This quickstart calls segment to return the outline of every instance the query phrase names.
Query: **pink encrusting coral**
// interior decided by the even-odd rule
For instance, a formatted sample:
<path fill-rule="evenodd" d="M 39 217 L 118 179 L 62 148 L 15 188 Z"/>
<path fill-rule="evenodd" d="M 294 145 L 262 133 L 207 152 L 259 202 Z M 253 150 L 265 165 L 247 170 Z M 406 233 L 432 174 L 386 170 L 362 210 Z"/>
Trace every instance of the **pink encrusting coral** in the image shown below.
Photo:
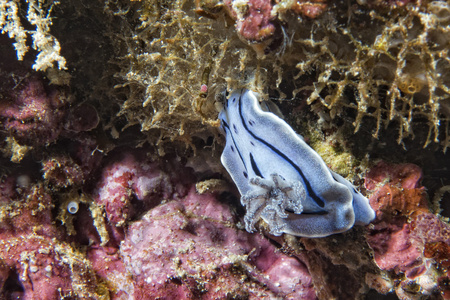
<path fill-rule="evenodd" d="M 172 196 L 174 190 L 169 178 L 159 167 L 158 163 L 151 162 L 141 154 L 127 152 L 103 168 L 100 178 L 101 178 L 93 194 L 94 201 L 99 205 L 104 208 L 109 223 L 115 226 L 123 226 L 128 219 L 136 212 L 133 207 L 131 202 L 135 199 L 141 202 L 143 206 L 151 207 L 157 205 L 162 200 Z"/>
<path fill-rule="evenodd" d="M 41 145 L 53 142 L 57 139 L 63 128 L 61 124 L 65 115 L 65 96 L 58 89 L 45 87 L 43 81 L 36 76 L 27 78 L 9 93 L 8 97 L 0 102 L 0 123 L 1 129 L 8 132 L 21 144 L 34 145 Z"/>
<path fill-rule="evenodd" d="M 396 273 L 405 273 L 406 276 L 410 278 L 414 278 L 418 275 L 422 274 L 425 270 L 422 259 L 422 254 L 417 244 L 413 242 L 411 234 L 411 226 L 407 223 L 405 218 L 399 217 L 401 218 L 394 218 L 385 223 L 385 221 L 379 222 L 371 229 L 368 238 L 368 242 L 374 251 L 374 259 L 380 269 L 385 270 L 393 271 Z"/>
<path fill-rule="evenodd" d="M 97 281 L 88 261 L 69 244 L 66 240 L 63 228 L 56 226 L 52 216 L 52 198 L 40 184 L 33 184 L 23 185 L 18 183 L 16 177 L 10 176 L 0 181 L 0 299 L 58 299 L 66 297 L 73 297 L 81 299 L 92 297 L 97 294 Z"/>
<path fill-rule="evenodd" d="M 446 289 L 438 283 L 437 277 L 442 276 L 448 278 L 445 271 L 447 267 L 432 258 L 439 258 L 439 251 L 447 251 L 445 245 L 450 245 L 449 235 L 450 226 L 429 211 L 425 190 L 420 184 L 422 172 L 418 166 L 411 164 L 404 164 L 394 165 L 381 162 L 366 174 L 365 185 L 369 190 L 375 190 L 369 200 L 371 205 L 376 211 L 377 217 L 367 235 L 367 241 L 373 250 L 375 263 L 382 270 L 392 272 L 397 275 L 403 275 L 402 280 L 398 281 L 394 287 L 398 296 L 403 299 L 409 299 L 415 292 L 411 290 L 411 286 L 419 286 L 421 295 L 430 295 L 437 292 L 442 292 Z M 429 246 L 441 242 L 443 247 L 439 247 L 433 252 Z"/>
<path fill-rule="evenodd" d="M 450 245 L 450 225 L 444 222 L 435 215 L 430 213 L 419 214 L 413 221 L 412 226 L 414 229 L 413 235 L 418 240 L 423 243 L 444 243 Z"/>
<path fill-rule="evenodd" d="M 397 295 L 403 299 L 411 299 L 412 295 L 409 287 L 413 286 L 420 287 L 420 295 L 430 295 L 434 293 L 448 293 L 448 287 L 446 283 L 450 280 L 448 269 L 450 266 L 448 263 L 448 258 L 450 254 L 450 244 L 449 239 L 450 225 L 444 222 L 434 215 L 430 213 L 421 213 L 412 219 L 411 223 L 404 216 L 397 216 L 381 221 L 376 222 L 367 237 L 367 241 L 374 251 L 374 259 L 378 267 L 382 270 L 391 272 L 397 276 L 402 275 L 402 279 L 396 282 L 395 287 Z"/>
<path fill-rule="evenodd" d="M 384 183 L 388 183 L 391 185 L 399 185 L 403 188 L 409 189 L 418 188 L 420 187 L 420 182 L 422 178 L 422 170 L 417 165 L 411 164 L 390 164 L 383 161 L 380 161 L 377 165 L 370 169 L 365 178 L 365 187 L 370 190 L 376 189 L 377 184 Z"/>
<path fill-rule="evenodd" d="M 369 200 L 372 207 L 376 212 L 377 218 L 379 220 L 383 219 L 386 214 L 389 215 L 400 213 L 407 216 L 414 213 L 423 212 L 429 212 L 428 207 L 425 190 L 420 184 L 422 177 L 422 171 L 417 165 L 411 164 L 398 164 L 394 165 L 381 161 L 366 174 L 365 181 L 365 187 L 370 191 L 374 191 Z"/>
<path fill-rule="evenodd" d="M 139 220 L 130 225 L 127 231 L 126 238 L 119 248 L 128 272 L 132 275 L 135 281 L 134 297 L 138 298 L 144 295 L 151 295 L 155 298 L 176 299 L 218 299 L 243 297 L 253 299 L 281 297 L 285 299 L 316 299 L 310 276 L 303 262 L 296 258 L 288 256 L 280 252 L 266 239 L 260 235 L 248 233 L 235 227 L 236 220 L 231 213 L 228 206 L 219 202 L 213 194 L 199 195 L 192 188 L 188 195 L 180 201 L 172 201 L 152 209 Z"/>
<path fill-rule="evenodd" d="M 95 270 L 97 276 L 103 281 L 108 288 L 108 292 L 110 299 L 130 299 L 128 296 L 133 294 L 133 290 L 139 288 L 134 286 L 133 280 L 129 273 L 127 272 L 118 248 L 116 247 L 100 246 L 98 243 L 90 246 L 86 254 L 87 258 L 92 265 L 93 270 Z"/>
<path fill-rule="evenodd" d="M 89 244 L 86 252 L 94 270 L 109 289 L 111 299 L 121 299 L 125 297 L 137 299 L 157 298 L 166 299 L 217 299 L 243 297 L 258 299 L 262 297 L 284 297 L 288 299 L 317 299 L 308 269 L 300 259 L 284 254 L 261 235 L 250 234 L 236 226 L 238 219 L 232 212 L 229 205 L 220 202 L 217 194 L 198 195 L 195 190 L 192 170 L 182 167 L 173 158 L 157 163 L 146 157 L 143 152 L 126 150 L 119 154 L 112 154 L 100 173 L 97 186 L 93 192 L 94 201 L 106 212 L 106 229 L 110 239 L 105 243 L 95 230 L 92 218 L 100 218 L 91 213 L 92 217 L 83 212 L 78 216 L 77 239 Z"/>
<path fill-rule="evenodd" d="M 412 278 L 424 272 L 422 265 L 421 252 L 417 244 L 413 243 L 411 236 L 411 226 L 405 216 L 411 215 L 418 210 L 423 210 L 428 211 L 425 195 L 420 183 L 422 172 L 418 166 L 411 164 L 392 165 L 381 161 L 366 174 L 365 183 L 365 187 L 369 190 L 375 190 L 369 200 L 371 206 L 375 209 L 377 217 L 367 237 L 368 242 L 374 251 L 374 257 L 375 261 L 380 268 L 384 270 L 393 270 L 397 273 L 403 272 L 407 274 L 411 273 Z M 421 271 L 416 270 L 417 267 L 421 268 Z"/>
<path fill-rule="evenodd" d="M 276 18 L 271 15 L 272 7 L 271 1 L 261 0 L 251 0 L 246 3 L 243 3 L 238 1 L 226 0 L 224 3 L 229 13 L 236 21 L 236 30 L 242 38 L 251 42 L 260 42 L 269 38 L 274 34 L 276 27 L 272 21 Z"/>
<path fill-rule="evenodd" d="M 285 21 L 278 13 L 289 11 L 296 14 L 300 14 L 310 18 L 318 18 L 327 8 L 327 0 L 302 1 L 304 0 L 291 1 L 284 3 L 279 3 L 278 1 L 256 0 L 239 1 L 235 0 L 225 0 L 224 5 L 229 16 L 236 21 L 235 28 L 240 38 L 251 43 L 261 43 L 271 38 L 282 39 L 281 23 Z M 201 8 L 208 7 L 207 2 L 203 1 L 203 6 L 198 5 L 198 12 L 208 12 Z"/>
<path fill-rule="evenodd" d="M 56 155 L 45 159 L 42 161 L 42 165 L 43 177 L 46 181 L 49 184 L 56 189 L 61 188 L 65 188 L 72 185 L 79 185 L 83 183 L 84 179 L 84 175 L 82 170 L 80 166 L 73 161 L 68 155 Z"/>

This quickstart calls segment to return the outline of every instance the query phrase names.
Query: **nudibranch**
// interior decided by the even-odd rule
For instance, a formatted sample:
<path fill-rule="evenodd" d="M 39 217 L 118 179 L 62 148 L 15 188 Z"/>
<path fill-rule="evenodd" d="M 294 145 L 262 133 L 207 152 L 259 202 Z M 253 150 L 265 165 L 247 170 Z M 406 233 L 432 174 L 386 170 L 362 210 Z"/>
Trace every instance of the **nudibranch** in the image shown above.
<path fill-rule="evenodd" d="M 221 157 L 221 161 L 235 183 L 241 195 L 241 204 L 246 207 L 245 226 L 247 231 L 253 232 L 255 223 L 261 218 L 267 223 L 272 234 L 277 235 L 284 233 L 305 237 L 323 237 L 349 230 L 354 224 L 363 225 L 370 223 L 374 219 L 375 214 L 367 199 L 354 188 L 351 183 L 338 174 L 330 170 L 320 156 L 282 119 L 270 110 L 269 106 L 262 108 L 255 93 L 249 90 L 243 89 L 232 92 L 225 102 L 219 116 L 226 139 L 226 144 Z"/>

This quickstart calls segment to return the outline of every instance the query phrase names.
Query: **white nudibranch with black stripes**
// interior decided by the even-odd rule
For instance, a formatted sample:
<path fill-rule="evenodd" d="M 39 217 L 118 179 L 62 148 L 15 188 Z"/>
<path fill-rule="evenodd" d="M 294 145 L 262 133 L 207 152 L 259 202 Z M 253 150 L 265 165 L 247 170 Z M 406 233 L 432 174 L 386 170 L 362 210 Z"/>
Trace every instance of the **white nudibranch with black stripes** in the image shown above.
<path fill-rule="evenodd" d="M 319 155 L 283 120 L 272 112 L 262 110 L 256 94 L 246 89 L 242 89 L 233 92 L 225 101 L 219 117 L 226 139 L 226 144 L 221 157 L 221 161 L 237 186 L 241 195 L 241 203 L 246 207 L 246 214 L 244 218 L 246 229 L 250 232 L 254 231 L 254 225 L 261 218 L 267 223 L 272 234 L 277 235 L 284 233 L 306 237 L 322 237 L 348 230 L 355 224 L 362 225 L 370 223 L 374 219 L 375 214 L 367 199 L 354 188 L 346 179 L 330 170 Z"/>

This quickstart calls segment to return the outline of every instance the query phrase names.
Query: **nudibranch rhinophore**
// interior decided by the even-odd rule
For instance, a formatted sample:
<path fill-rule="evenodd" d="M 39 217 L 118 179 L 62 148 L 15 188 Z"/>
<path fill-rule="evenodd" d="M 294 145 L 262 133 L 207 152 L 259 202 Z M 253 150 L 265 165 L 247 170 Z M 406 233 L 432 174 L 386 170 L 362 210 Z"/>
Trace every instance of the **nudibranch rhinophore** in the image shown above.
<path fill-rule="evenodd" d="M 284 233 L 305 237 L 322 237 L 348 230 L 355 224 L 362 225 L 370 223 L 374 219 L 375 214 L 367 199 L 354 188 L 351 183 L 328 168 L 320 156 L 282 119 L 272 112 L 263 110 L 255 93 L 249 90 L 241 89 L 234 92 L 226 99 L 219 117 L 226 139 L 226 144 L 221 157 L 221 161 L 237 186 L 241 195 L 241 203 L 246 207 L 245 226 L 248 232 L 254 231 L 254 225 L 261 218 L 267 223 L 272 234 L 277 235 Z"/>

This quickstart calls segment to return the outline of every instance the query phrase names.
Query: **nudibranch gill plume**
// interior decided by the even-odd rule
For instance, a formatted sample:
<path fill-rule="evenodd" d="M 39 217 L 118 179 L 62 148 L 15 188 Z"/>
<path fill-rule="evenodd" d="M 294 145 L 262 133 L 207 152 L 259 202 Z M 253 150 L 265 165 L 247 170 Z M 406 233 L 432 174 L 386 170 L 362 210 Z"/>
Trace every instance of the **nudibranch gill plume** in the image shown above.
<path fill-rule="evenodd" d="M 237 186 L 241 196 L 241 203 L 246 209 L 244 220 L 247 231 L 252 232 L 257 221 L 261 218 L 267 223 L 272 234 L 277 235 L 284 233 L 305 237 L 322 237 L 348 230 L 355 224 L 362 225 L 370 223 L 374 219 L 375 214 L 367 199 L 354 188 L 351 183 L 338 174 L 330 170 L 320 156 L 282 119 L 274 113 L 262 109 L 256 94 L 249 90 L 241 89 L 235 91 L 226 99 L 219 116 L 226 139 L 226 144 L 221 157 L 221 161 Z"/>

